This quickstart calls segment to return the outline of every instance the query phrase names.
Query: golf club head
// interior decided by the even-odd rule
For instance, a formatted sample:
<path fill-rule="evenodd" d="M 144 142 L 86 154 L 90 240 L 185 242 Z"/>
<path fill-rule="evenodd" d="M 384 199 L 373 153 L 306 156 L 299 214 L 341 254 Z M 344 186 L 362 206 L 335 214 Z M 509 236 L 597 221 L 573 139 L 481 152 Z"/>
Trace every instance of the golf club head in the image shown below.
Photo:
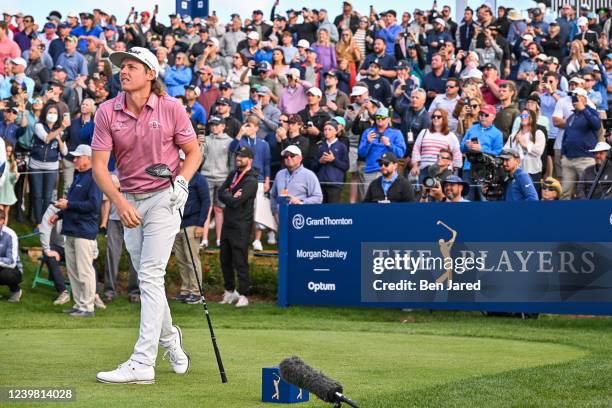
<path fill-rule="evenodd" d="M 149 175 L 153 177 L 158 178 L 170 179 L 173 177 L 173 173 L 167 165 L 163 163 L 160 163 L 153 165 L 146 168 L 145 172 Z"/>

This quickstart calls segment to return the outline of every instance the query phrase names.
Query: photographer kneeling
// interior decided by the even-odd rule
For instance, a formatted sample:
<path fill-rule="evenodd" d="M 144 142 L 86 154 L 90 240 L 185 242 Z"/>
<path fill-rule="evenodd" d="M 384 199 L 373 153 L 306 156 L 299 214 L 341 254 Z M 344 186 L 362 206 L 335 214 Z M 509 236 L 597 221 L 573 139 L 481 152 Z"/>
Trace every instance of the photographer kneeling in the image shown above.
<path fill-rule="evenodd" d="M 445 201 L 445 197 L 442 184 L 442 181 L 446 179 L 453 174 L 452 169 L 453 156 L 451 150 L 447 148 L 441 148 L 438 154 L 436 164 L 427 167 L 427 175 L 423 180 L 423 188 L 420 202 L 426 202 Z"/>
<path fill-rule="evenodd" d="M 510 148 L 503 150 L 499 157 L 503 160 L 503 165 L 504 169 L 507 173 L 507 182 L 504 189 L 504 201 L 538 201 L 539 199 L 531 178 L 528 173 L 519 167 L 521 161 L 519 152 L 515 149 Z M 486 183 L 483 187 L 484 192 L 488 187 Z"/>

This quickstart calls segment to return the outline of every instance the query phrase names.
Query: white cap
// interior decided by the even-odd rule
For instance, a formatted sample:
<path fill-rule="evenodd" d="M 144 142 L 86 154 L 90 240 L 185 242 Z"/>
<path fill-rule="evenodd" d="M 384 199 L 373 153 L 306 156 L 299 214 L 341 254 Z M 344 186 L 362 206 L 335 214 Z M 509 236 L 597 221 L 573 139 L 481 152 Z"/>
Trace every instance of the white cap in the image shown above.
<path fill-rule="evenodd" d="M 577 95 L 587 97 L 588 94 L 586 90 L 582 88 L 577 88 L 572 91 L 572 92 Z"/>
<path fill-rule="evenodd" d="M 531 34 L 526 34 L 522 36 L 522 39 L 525 40 L 532 42 L 534 38 Z"/>
<path fill-rule="evenodd" d="M 302 153 L 299 147 L 295 145 L 290 145 L 281 152 L 281 156 L 285 155 L 285 153 L 289 153 L 297 155 L 302 156 Z"/>
<path fill-rule="evenodd" d="M 254 31 L 252 31 L 247 34 L 247 38 L 250 39 L 259 41 L 260 40 L 260 36 L 258 32 Z"/>
<path fill-rule="evenodd" d="M 301 47 L 306 49 L 310 47 L 310 43 L 306 40 L 304 39 L 298 40 L 297 47 Z"/>
<path fill-rule="evenodd" d="M 308 89 L 307 93 L 315 96 L 322 97 L 322 91 L 318 88 L 316 87 L 312 87 Z"/>
<path fill-rule="evenodd" d="M 481 79 L 483 78 L 483 74 L 480 70 L 476 69 L 475 69 L 468 71 L 463 77 L 462 75 L 462 79 L 467 79 L 472 78 Z"/>
<path fill-rule="evenodd" d="M 84 144 L 79 144 L 74 151 L 68 153 L 75 157 L 82 156 L 87 156 L 91 157 L 92 155 L 92 151 L 91 146 Z"/>
<path fill-rule="evenodd" d="M 544 54 L 538 54 L 536 58 L 536 60 L 548 61 L 548 56 Z"/>
<path fill-rule="evenodd" d="M 588 151 L 594 153 L 596 152 L 607 151 L 611 149 L 611 146 L 607 143 L 603 141 L 602 142 L 598 142 L 594 148 Z"/>
<path fill-rule="evenodd" d="M 434 22 L 443 26 L 447 25 L 446 24 L 445 20 L 441 18 L 436 18 L 434 21 Z"/>
<path fill-rule="evenodd" d="M 368 93 L 368 88 L 367 88 L 363 86 L 354 86 L 350 95 L 351 96 L 359 96 L 364 95 L 367 91 Z"/>
<path fill-rule="evenodd" d="M 291 76 L 291 77 L 299 79 L 300 77 L 300 73 L 299 69 L 295 68 L 290 68 L 288 71 L 287 76 Z"/>
<path fill-rule="evenodd" d="M 585 17 L 580 17 L 577 21 L 577 26 L 588 26 L 588 19 Z"/>
<path fill-rule="evenodd" d="M 583 79 L 579 77 L 574 77 L 569 80 L 569 83 L 571 83 L 573 82 L 577 84 L 583 84 L 585 83 L 584 79 Z"/>
<path fill-rule="evenodd" d="M 23 65 L 21 66 L 27 67 L 27 63 L 25 59 L 21 57 L 15 57 L 17 58 L 13 58 L 10 60 L 12 64 L 19 65 Z"/>
<path fill-rule="evenodd" d="M 112 53 L 109 58 L 115 66 L 120 67 L 124 59 L 127 58 L 135 59 L 141 62 L 149 68 L 155 71 L 156 75 L 156 79 L 158 77 L 160 70 L 159 62 L 154 54 L 149 50 L 145 48 L 141 47 L 133 47 L 126 52 L 121 51 Z"/>
<path fill-rule="evenodd" d="M 67 17 L 76 18 L 80 17 L 79 16 L 79 14 L 75 11 L 70 11 L 69 13 L 68 11 Z"/>
<path fill-rule="evenodd" d="M 218 48 L 220 44 L 218 39 L 214 37 L 211 37 L 206 41 L 212 43 Z"/>

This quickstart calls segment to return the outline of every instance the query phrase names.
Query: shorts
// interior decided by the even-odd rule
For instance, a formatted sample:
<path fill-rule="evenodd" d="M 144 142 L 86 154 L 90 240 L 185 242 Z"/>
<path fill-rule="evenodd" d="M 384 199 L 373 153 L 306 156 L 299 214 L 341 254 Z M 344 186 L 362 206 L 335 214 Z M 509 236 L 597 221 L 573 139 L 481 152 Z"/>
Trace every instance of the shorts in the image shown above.
<path fill-rule="evenodd" d="M 215 181 L 208 179 L 207 179 L 209 190 L 210 200 L 213 205 L 220 208 L 224 208 L 226 206 L 219 199 L 219 192 L 220 188 L 224 182 L 225 181 Z"/>
<path fill-rule="evenodd" d="M 358 148 L 356 147 L 350 146 L 349 149 L 349 161 L 350 165 L 348 171 L 348 172 L 353 173 L 357 172 L 358 170 L 358 164 L 357 166 L 358 158 Z"/>

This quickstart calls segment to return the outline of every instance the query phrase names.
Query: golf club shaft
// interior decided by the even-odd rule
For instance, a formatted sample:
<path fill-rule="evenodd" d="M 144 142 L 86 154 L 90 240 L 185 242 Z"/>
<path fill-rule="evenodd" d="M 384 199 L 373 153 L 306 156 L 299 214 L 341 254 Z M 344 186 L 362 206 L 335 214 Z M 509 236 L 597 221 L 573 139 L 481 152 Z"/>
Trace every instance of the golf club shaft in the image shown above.
<path fill-rule="evenodd" d="M 212 343 L 220 374 L 222 383 L 226 383 L 228 382 L 221 356 L 217 343 L 209 313 L 202 285 L 196 271 L 195 259 L 189 243 L 189 237 L 186 228 L 182 228 L 186 242 L 192 264 L 193 270 L 201 297 L 204 309 L 204 313 L 206 318 L 211 336 Z M 183 215 L 181 209 L 179 208 L 179 215 L 182 223 Z M 171 183 L 174 190 L 174 184 L 171 178 Z"/>

